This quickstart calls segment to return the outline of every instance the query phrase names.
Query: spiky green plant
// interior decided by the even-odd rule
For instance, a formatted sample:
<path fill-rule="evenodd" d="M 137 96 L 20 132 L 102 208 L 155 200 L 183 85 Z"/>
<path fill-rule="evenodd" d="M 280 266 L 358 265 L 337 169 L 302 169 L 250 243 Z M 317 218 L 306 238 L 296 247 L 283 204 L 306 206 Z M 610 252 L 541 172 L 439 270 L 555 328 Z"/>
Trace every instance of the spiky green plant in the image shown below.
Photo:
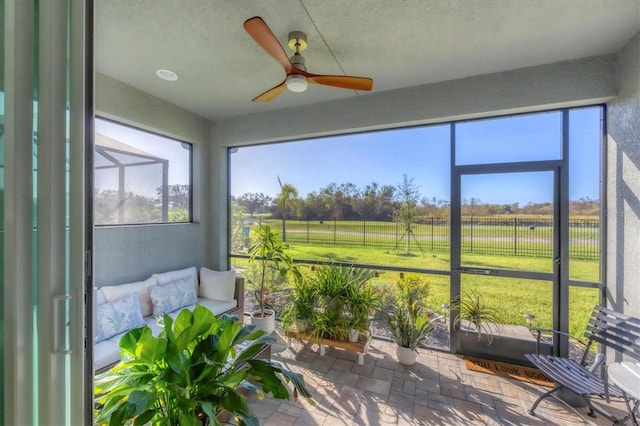
<path fill-rule="evenodd" d="M 499 309 L 486 303 L 478 291 L 473 290 L 464 292 L 461 297 L 451 302 L 451 311 L 457 311 L 458 313 L 454 320 L 454 325 L 459 327 L 464 320 L 474 325 L 479 341 L 483 334 L 488 334 L 488 343 L 492 342 L 494 333 L 498 333 L 501 329 L 501 325 L 503 321 L 501 313 Z"/>
<path fill-rule="evenodd" d="M 409 297 L 404 303 L 400 303 L 392 312 L 384 312 L 384 318 L 390 329 L 393 337 L 398 346 L 410 349 L 417 352 L 417 348 L 427 340 L 429 334 L 435 329 L 425 308 L 420 304 Z"/>

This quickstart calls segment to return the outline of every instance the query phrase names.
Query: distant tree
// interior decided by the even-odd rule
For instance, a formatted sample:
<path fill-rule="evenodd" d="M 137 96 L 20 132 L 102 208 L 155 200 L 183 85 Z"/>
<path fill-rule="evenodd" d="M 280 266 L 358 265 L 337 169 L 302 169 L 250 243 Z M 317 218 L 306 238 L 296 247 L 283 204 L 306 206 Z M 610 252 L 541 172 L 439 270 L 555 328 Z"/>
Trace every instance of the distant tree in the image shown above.
<path fill-rule="evenodd" d="M 270 197 L 266 196 L 262 193 L 245 193 L 236 200 L 239 205 L 244 207 L 251 217 L 253 217 L 255 213 L 262 211 L 270 202 Z"/>
<path fill-rule="evenodd" d="M 160 222 L 162 218 L 161 211 L 153 197 L 146 197 L 129 191 L 123 194 L 122 199 L 118 190 L 108 190 L 98 191 L 94 196 L 94 219 L 97 224 L 147 223 Z"/>
<path fill-rule="evenodd" d="M 354 201 L 354 209 L 359 214 L 362 219 L 369 220 L 375 219 L 380 220 L 387 220 L 391 218 L 391 214 L 393 210 L 392 203 L 395 188 L 391 186 L 387 185 L 381 187 L 375 182 L 370 183 L 363 190 L 359 191 Z"/>
<path fill-rule="evenodd" d="M 279 207 L 282 214 L 282 238 L 283 242 L 286 241 L 286 226 L 287 204 L 294 200 L 298 198 L 298 192 L 296 188 L 292 185 L 287 183 L 283 184 L 278 176 L 278 181 L 281 190 L 277 197 Z"/>
<path fill-rule="evenodd" d="M 318 196 L 322 201 L 323 204 L 329 206 L 328 216 L 335 218 L 352 219 L 357 218 L 354 208 L 354 201 L 357 197 L 358 191 L 357 187 L 351 183 L 344 183 L 339 185 L 335 183 L 331 183 L 328 185 L 320 189 Z"/>
<path fill-rule="evenodd" d="M 302 207 L 301 216 L 311 219 L 321 219 L 328 218 L 330 215 L 331 207 L 330 200 L 323 196 L 315 192 L 310 192 L 307 196 L 306 200 L 302 203 Z"/>
<path fill-rule="evenodd" d="M 402 237 L 406 239 L 406 248 L 405 255 L 411 255 L 411 239 L 413 235 L 412 224 L 415 223 L 417 216 L 417 207 L 420 196 L 419 189 L 413 182 L 413 178 L 409 179 L 405 173 L 402 182 L 397 185 L 394 200 L 394 211 L 393 218 L 395 222 L 399 223 L 404 233 Z"/>

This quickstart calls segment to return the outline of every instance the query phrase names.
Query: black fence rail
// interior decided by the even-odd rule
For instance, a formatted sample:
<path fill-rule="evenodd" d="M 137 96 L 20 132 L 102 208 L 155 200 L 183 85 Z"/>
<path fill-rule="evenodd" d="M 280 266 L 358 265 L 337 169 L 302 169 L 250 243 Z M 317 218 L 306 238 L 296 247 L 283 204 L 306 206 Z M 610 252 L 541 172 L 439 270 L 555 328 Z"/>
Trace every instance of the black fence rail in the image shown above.
<path fill-rule="evenodd" d="M 408 230 L 396 222 L 330 219 L 287 219 L 284 225 L 283 239 L 291 243 L 350 246 L 366 246 L 382 248 L 395 251 L 426 252 L 447 252 L 450 248 L 450 231 L 451 225 L 448 219 L 432 217 L 423 219 L 413 224 Z M 551 257 L 553 252 L 553 224 L 551 219 L 466 217 L 461 220 L 462 252 L 469 253 L 541 257 Z M 600 220 L 576 219 L 569 219 L 569 250 L 571 258 L 588 260 L 599 259 L 600 247 Z M 273 229 L 282 231 L 284 221 L 270 218 L 268 222 Z"/>

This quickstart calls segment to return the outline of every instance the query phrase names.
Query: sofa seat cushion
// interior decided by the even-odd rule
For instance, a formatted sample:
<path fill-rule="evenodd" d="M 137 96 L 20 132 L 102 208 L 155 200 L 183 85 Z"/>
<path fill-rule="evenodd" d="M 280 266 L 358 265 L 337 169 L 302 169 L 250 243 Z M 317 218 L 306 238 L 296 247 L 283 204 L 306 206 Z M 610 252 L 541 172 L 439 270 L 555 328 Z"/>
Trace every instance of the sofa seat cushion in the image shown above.
<path fill-rule="evenodd" d="M 199 298 L 197 303 L 209 309 L 213 314 L 217 316 L 225 312 L 233 309 L 239 306 L 236 299 L 231 300 L 233 301 L 224 301 L 214 300 L 203 298 Z"/>
<path fill-rule="evenodd" d="M 111 340 L 104 340 L 94 345 L 93 353 L 94 359 L 94 370 L 98 371 L 112 364 L 119 362 L 120 360 L 119 348 L 118 343 Z"/>
<path fill-rule="evenodd" d="M 98 371 L 120 361 L 119 346 L 119 341 L 126 332 L 122 332 L 94 345 L 94 370 Z M 233 309 L 238 306 L 237 299 L 229 302 L 213 300 L 204 298 L 198 298 L 197 303 L 209 309 L 216 316 Z M 157 318 L 151 316 L 147 316 L 143 318 L 145 325 L 149 326 L 154 336 L 158 336 L 161 330 Z M 183 307 L 167 314 L 175 319 Z M 185 307 L 193 310 L 196 304 Z"/>

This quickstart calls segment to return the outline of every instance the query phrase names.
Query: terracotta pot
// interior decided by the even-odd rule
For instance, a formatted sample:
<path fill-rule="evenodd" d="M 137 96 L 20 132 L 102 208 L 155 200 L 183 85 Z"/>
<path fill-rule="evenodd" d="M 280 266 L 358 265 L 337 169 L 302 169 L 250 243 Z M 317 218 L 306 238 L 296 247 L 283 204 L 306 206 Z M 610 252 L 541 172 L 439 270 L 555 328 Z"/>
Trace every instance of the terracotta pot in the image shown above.
<path fill-rule="evenodd" d="M 415 364 L 417 356 L 417 352 L 408 348 L 397 346 L 396 349 L 396 355 L 399 363 L 405 365 L 411 365 Z"/>
<path fill-rule="evenodd" d="M 258 310 L 251 313 L 251 324 L 255 326 L 255 329 L 264 331 L 268 334 L 272 333 L 275 329 L 275 312 L 270 309 L 264 309 L 264 317 L 262 317 L 262 311 Z"/>

